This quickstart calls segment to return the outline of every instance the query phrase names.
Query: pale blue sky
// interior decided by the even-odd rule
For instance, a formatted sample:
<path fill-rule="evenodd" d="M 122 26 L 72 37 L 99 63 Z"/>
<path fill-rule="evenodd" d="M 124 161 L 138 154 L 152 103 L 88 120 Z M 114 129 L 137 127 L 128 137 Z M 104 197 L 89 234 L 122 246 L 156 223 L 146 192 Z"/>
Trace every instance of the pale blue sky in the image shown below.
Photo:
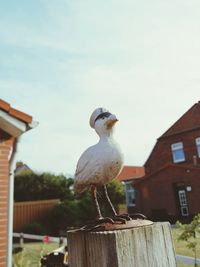
<path fill-rule="evenodd" d="M 98 140 L 95 133 L 89 126 L 88 121 L 91 113 L 96 107 L 103 106 L 116 114 L 120 120 L 116 128 L 116 138 L 125 155 L 125 164 L 132 165 L 143 165 L 158 137 L 189 108 L 200 99 L 200 0 L 159 0 L 147 1 L 126 0 L 122 1 L 114 0 L 101 1 L 87 0 L 40 0 L 29 1 L 25 0 L 14 1 L 0 1 L 0 97 L 17 108 L 32 115 L 40 123 L 37 128 L 23 135 L 19 150 L 19 160 L 26 162 L 32 169 L 40 171 L 51 171 L 57 173 L 74 173 L 77 161 L 84 149 L 93 144 Z"/>

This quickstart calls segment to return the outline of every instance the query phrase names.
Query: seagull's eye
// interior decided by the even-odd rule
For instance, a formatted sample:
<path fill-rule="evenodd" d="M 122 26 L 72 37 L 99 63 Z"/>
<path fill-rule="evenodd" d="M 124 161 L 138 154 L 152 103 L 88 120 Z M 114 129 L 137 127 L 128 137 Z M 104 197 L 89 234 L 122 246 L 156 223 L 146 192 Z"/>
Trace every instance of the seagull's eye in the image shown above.
<path fill-rule="evenodd" d="M 106 117 L 102 117 L 102 120 L 106 119 L 104 118 Z"/>

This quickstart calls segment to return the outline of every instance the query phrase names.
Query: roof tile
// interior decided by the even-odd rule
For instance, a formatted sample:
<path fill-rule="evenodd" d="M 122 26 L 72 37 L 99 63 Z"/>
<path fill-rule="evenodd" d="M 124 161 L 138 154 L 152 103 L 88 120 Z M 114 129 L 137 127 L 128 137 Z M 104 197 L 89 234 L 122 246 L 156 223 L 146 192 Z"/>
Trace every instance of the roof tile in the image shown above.
<path fill-rule="evenodd" d="M 5 111 L 9 111 L 10 107 L 10 104 L 1 99 L 0 100 L 0 109 L 4 110 Z"/>
<path fill-rule="evenodd" d="M 144 177 L 145 173 L 145 171 L 144 167 L 138 166 L 124 166 L 121 172 L 118 176 L 117 179 L 121 180 L 119 181 L 124 181 L 138 179 L 142 177 Z"/>
<path fill-rule="evenodd" d="M 194 129 L 195 128 L 200 127 L 200 102 L 197 102 L 199 103 L 196 103 L 186 112 L 166 131 L 166 132 L 158 139 L 163 138 L 173 135 L 190 130 Z"/>
<path fill-rule="evenodd" d="M 31 116 L 16 109 L 10 106 L 10 104 L 1 99 L 0 100 L 0 109 L 7 112 L 7 113 L 13 117 L 22 121 L 26 123 L 31 123 L 32 121 L 32 116 Z"/>

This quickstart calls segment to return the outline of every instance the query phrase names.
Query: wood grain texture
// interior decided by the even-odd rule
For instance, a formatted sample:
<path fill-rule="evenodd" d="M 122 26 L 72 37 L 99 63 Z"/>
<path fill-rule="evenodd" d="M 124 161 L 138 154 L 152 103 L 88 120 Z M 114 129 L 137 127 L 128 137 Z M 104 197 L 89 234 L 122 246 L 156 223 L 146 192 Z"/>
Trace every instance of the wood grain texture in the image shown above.
<path fill-rule="evenodd" d="M 154 223 L 153 225 L 123 230 L 96 232 L 76 232 L 70 231 L 67 233 L 69 253 L 69 263 L 70 267 L 141 267 L 175 267 L 176 265 L 174 248 L 171 233 L 170 224 L 166 222 L 162 223 Z"/>

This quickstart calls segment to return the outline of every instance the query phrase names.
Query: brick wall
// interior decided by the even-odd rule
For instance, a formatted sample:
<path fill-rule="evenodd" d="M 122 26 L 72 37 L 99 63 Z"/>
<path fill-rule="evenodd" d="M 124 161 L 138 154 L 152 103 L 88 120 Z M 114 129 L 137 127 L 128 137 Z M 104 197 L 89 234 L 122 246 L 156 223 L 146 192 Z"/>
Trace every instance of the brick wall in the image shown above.
<path fill-rule="evenodd" d="M 174 189 L 174 185 L 178 183 L 184 184 L 184 187 L 191 186 L 192 190 L 191 192 L 187 192 L 187 197 L 189 213 L 192 216 L 200 212 L 200 206 L 199 208 L 200 198 L 200 173 L 198 168 L 170 167 L 164 169 L 160 172 L 147 178 L 146 181 L 134 186 L 139 192 L 136 205 L 137 211 L 145 214 L 148 218 L 152 218 L 153 215 L 153 212 L 157 210 L 165 210 L 167 217 L 163 219 L 166 219 L 172 220 L 174 223 L 177 219 L 181 219 L 179 206 L 176 197 Z M 153 218 L 154 219 L 158 220 L 161 218 Z"/>
<path fill-rule="evenodd" d="M 8 213 L 8 193 L 9 187 L 8 189 L 9 179 L 9 165 L 8 158 L 13 141 L 13 140 L 10 136 L 5 133 L 1 131 L 0 132 L 0 267 L 4 267 L 6 266 L 7 254 L 7 235 Z"/>

